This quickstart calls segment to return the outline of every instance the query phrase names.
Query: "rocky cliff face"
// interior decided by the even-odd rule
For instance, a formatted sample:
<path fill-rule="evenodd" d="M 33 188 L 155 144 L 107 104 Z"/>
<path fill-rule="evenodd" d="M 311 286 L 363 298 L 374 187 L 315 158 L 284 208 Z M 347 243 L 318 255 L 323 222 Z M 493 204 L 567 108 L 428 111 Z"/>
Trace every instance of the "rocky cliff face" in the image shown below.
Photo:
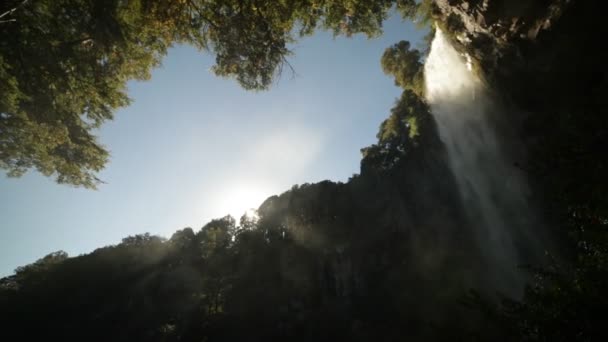
<path fill-rule="evenodd" d="M 602 43 L 608 35 L 608 25 L 604 25 L 605 16 L 594 0 L 434 0 L 433 13 L 437 23 L 450 37 L 457 49 L 470 57 L 477 71 L 502 98 L 506 99 L 523 111 L 549 117 L 565 116 L 592 110 L 601 110 L 608 77 L 604 66 L 608 53 Z"/>
<path fill-rule="evenodd" d="M 520 45 L 536 41 L 542 32 L 549 30 L 559 19 L 570 4 L 571 0 L 540 0 L 536 1 L 522 0 L 436 0 L 433 14 L 444 30 L 450 33 L 456 46 L 462 51 L 467 53 L 486 75 L 491 76 L 504 57 L 511 60 L 515 57 L 521 59 Z"/>
<path fill-rule="evenodd" d="M 459 51 L 470 56 L 479 72 L 499 99 L 510 106 L 500 115 L 503 120 L 511 123 L 516 136 L 524 145 L 526 160 L 518 161 L 517 166 L 526 172 L 536 189 L 535 193 L 556 236 L 562 235 L 568 229 L 567 222 L 581 208 L 589 208 L 598 218 L 608 214 L 608 204 L 604 195 L 608 189 L 606 178 L 608 141 L 608 121 L 605 114 L 608 103 L 608 72 L 605 66 L 608 56 L 608 50 L 604 45 L 608 32 L 604 12 L 598 8 L 599 2 L 591 0 L 434 0 L 433 14 L 438 24 L 449 36 Z"/>

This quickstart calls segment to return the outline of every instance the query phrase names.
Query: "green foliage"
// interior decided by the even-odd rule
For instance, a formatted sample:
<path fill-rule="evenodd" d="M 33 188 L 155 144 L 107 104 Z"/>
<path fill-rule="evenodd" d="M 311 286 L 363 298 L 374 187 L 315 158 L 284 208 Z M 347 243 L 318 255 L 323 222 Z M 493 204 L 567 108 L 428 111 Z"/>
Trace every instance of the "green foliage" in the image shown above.
<path fill-rule="evenodd" d="M 31 1 L 14 13 L 15 21 L 0 25 L 0 34 L 3 38 L 0 44 L 0 80 L 3 89 L 0 112 L 0 167 L 5 168 L 10 176 L 19 176 L 32 167 L 48 176 L 55 175 L 58 182 L 94 188 L 100 181 L 95 175 L 106 163 L 108 154 L 92 132 L 104 122 L 112 118 L 113 111 L 129 103 L 125 87 L 127 79 L 148 79 L 151 68 L 158 64 L 169 43 L 158 37 L 160 33 L 150 29 L 150 21 L 135 2 L 110 1 L 105 3 L 71 0 L 58 1 Z"/>
<path fill-rule="evenodd" d="M 189 228 L 178 231 L 168 240 L 146 234 L 127 237 L 121 243 L 70 259 L 64 252 L 52 253 L 0 281 L 0 322 L 4 335 L 36 340 L 91 341 L 328 340 L 381 341 L 422 340 L 606 341 L 608 266 L 608 191 L 606 154 L 608 128 L 605 116 L 607 79 L 602 67 L 608 57 L 598 42 L 608 34 L 596 25 L 601 15 L 592 2 L 580 1 L 555 31 L 520 51 L 527 63 L 512 65 L 492 82 L 530 113 L 521 132 L 529 159 L 525 166 L 555 227 L 554 237 L 563 254 L 546 267 L 531 270 L 535 277 L 521 300 L 505 299 L 500 305 L 473 291 L 465 302 L 478 311 L 466 311 L 459 305 L 464 292 L 483 283 L 486 261 L 467 227 L 461 200 L 423 96 L 420 54 L 403 41 L 386 50 L 381 64 L 405 91 L 379 129 L 377 143 L 363 150 L 361 173 L 344 184 L 327 181 L 299 186 L 263 202 L 255 219 L 243 217 L 238 226 L 231 216 L 212 221 L 196 232 Z M 0 41 L 0 166 L 16 174 L 34 166 L 69 183 L 94 187 L 93 167 L 103 152 L 89 132 L 111 117 L 112 110 L 128 102 L 122 87 L 126 78 L 145 78 L 172 42 L 188 42 L 217 53 L 217 74 L 237 78 L 246 88 L 266 88 L 288 52 L 283 48 L 299 34 L 310 34 L 317 26 L 340 32 L 377 34 L 389 1 L 128 1 L 107 2 L 112 6 L 96 6 L 89 1 L 63 0 L 22 7 L 12 15 L 17 21 L 0 24 L 0 32 L 9 39 Z M 397 1 L 398 7 L 409 18 L 432 2 Z M 86 170 L 64 166 L 77 160 Z M 99 147 L 97 158 L 86 153 L 93 146 Z M 57 40 L 53 29 L 72 40 Z M 61 19 L 72 24 L 55 28 Z M 76 15 L 96 11 L 97 17 Z M 33 67 L 20 68 L 20 59 Z M 254 44 L 272 41 L 276 46 Z"/>
<path fill-rule="evenodd" d="M 388 119 L 384 120 L 380 126 L 379 131 L 377 135 L 378 143 L 361 150 L 363 155 L 362 166 L 362 171 L 370 167 L 386 169 L 390 169 L 408 154 L 410 150 L 416 148 L 422 139 L 426 138 L 434 135 L 432 120 L 429 110 L 428 105 L 413 92 L 407 88 L 402 94 L 400 98 L 391 110 L 391 114 Z"/>
<path fill-rule="evenodd" d="M 458 251 L 468 244 L 458 237 L 456 227 L 461 220 L 455 185 L 446 167 L 435 154 L 442 153 L 426 105 L 413 91 L 405 90 L 378 133 L 378 143 L 367 149 L 362 162 L 362 173 L 345 184 L 326 181 L 294 187 L 289 191 L 266 200 L 257 211 L 258 217 L 242 217 L 238 226 L 231 216 L 213 220 L 196 232 L 189 228 L 178 231 L 168 240 L 146 234 L 127 237 L 119 245 L 104 247 L 89 254 L 72 258 L 49 258 L 18 270 L 16 275 L 0 280 L 0 319 L 5 334 L 17 333 L 17 327 L 27 322 L 38 328 L 20 332 L 22 338 L 100 341 L 127 341 L 276 340 L 368 340 L 373 337 L 387 341 L 436 339 L 444 333 L 432 328 L 430 322 L 444 325 L 452 321 L 446 335 L 463 332 L 457 320 L 448 317 L 459 310 L 456 296 L 461 290 L 461 270 L 471 268 L 470 260 L 479 258 L 471 248 L 469 254 Z M 441 313 L 427 308 L 441 306 Z M 128 327 L 115 322 L 129 322 Z"/>
<path fill-rule="evenodd" d="M 419 96 L 423 96 L 424 88 L 423 65 L 421 61 L 421 53 L 415 49 L 411 49 L 409 41 L 401 41 L 386 49 L 382 57 L 381 62 L 382 68 L 385 74 L 395 77 L 395 85 L 399 86 L 405 89 L 411 90 Z"/>
<path fill-rule="evenodd" d="M 434 6 L 433 0 L 396 0 L 396 7 L 397 11 L 401 14 L 404 19 L 409 19 L 415 22 L 421 28 L 429 28 L 432 18 L 432 13 Z"/>
<path fill-rule="evenodd" d="M 398 0 L 396 6 L 397 10 L 401 13 L 402 17 L 407 18 L 415 18 L 418 12 L 419 5 L 417 1 L 415 0 Z"/>
<path fill-rule="evenodd" d="M 397 213 L 402 199 L 395 193 L 388 195 L 383 191 L 390 183 L 376 184 L 374 178 L 364 177 L 364 183 L 346 185 L 327 182 L 303 185 L 266 201 L 259 209 L 260 219 L 245 229 L 236 226 L 230 217 L 212 221 L 196 232 L 189 228 L 176 232 L 168 241 L 146 234 L 126 238 L 119 245 L 106 247 L 76 258 L 45 258 L 34 264 L 18 270 L 17 276 L 0 280 L 0 319 L 5 334 L 14 334 L 23 323 L 35 324 L 37 328 L 21 332 L 22 337 L 97 341 L 118 340 L 161 341 L 206 340 L 267 340 L 281 337 L 299 340 L 322 339 L 329 334 L 337 338 L 365 340 L 371 336 L 385 336 L 388 341 L 400 336 L 420 336 L 433 333 L 421 323 L 432 318 L 416 308 L 426 300 L 436 300 L 431 296 L 420 296 L 415 284 L 420 285 L 420 277 L 428 268 L 414 258 L 408 242 L 413 233 L 402 227 L 394 231 L 399 218 L 387 218 L 386 213 Z M 419 327 L 403 330 L 402 321 L 420 322 Z M 372 207 L 360 200 L 373 196 L 379 204 Z M 128 327 L 115 323 L 129 321 Z M 357 211 L 358 218 L 351 217 Z"/>
<path fill-rule="evenodd" d="M 5 169 L 9 176 L 20 176 L 31 168 L 54 178 L 60 183 L 95 188 L 101 181 L 96 176 L 108 160 L 108 152 L 98 141 L 94 133 L 105 121 L 112 119 L 115 110 L 128 104 L 126 81 L 148 79 L 153 68 L 159 65 L 168 48 L 175 43 L 191 44 L 216 56 L 214 71 L 219 76 L 235 78 L 245 89 L 266 90 L 287 63 L 288 44 L 320 28 L 347 35 L 363 33 L 371 37 L 380 34 L 382 24 L 394 0 L 299 1 L 233 0 L 134 1 L 40 0 L 36 1 L 9 1 L 0 5 L 0 14 L 5 13 L 11 19 L 0 22 L 0 152 L 0 168 Z"/>
<path fill-rule="evenodd" d="M 27 266 L 19 267 L 15 270 L 16 276 L 19 278 L 26 277 L 33 274 L 38 273 L 44 273 L 50 271 L 54 267 L 60 264 L 64 261 L 68 259 L 68 254 L 63 251 L 58 251 L 49 254 L 33 263 Z"/>
<path fill-rule="evenodd" d="M 236 231 L 235 220 L 229 216 L 223 217 L 225 218 L 213 220 L 204 226 L 201 230 L 199 237 L 201 241 L 201 247 L 203 251 L 203 255 L 208 258 L 214 255 L 218 250 L 222 250 L 228 247 L 231 243 Z"/>

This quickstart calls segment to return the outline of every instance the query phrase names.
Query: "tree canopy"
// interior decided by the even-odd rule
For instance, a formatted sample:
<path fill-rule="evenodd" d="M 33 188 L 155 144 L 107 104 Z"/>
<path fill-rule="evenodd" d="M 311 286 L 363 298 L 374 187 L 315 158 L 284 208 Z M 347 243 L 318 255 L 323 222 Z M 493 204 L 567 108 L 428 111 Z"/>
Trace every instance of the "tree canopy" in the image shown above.
<path fill-rule="evenodd" d="M 53 253 L 32 264 L 18 269 L 15 275 L 0 280 L 0 320 L 5 335 L 19 334 L 24 338 L 48 338 L 65 340 L 120 341 L 134 340 L 157 341 L 248 340 L 258 341 L 283 338 L 294 340 L 369 340 L 373 335 L 389 342 L 403 339 L 403 321 L 412 323 L 407 336 L 418 339 L 440 336 L 426 322 L 449 323 L 445 316 L 424 309 L 429 306 L 441 305 L 447 311 L 459 312 L 458 305 L 452 301 L 459 292 L 462 268 L 472 267 L 464 261 L 477 258 L 475 252 L 463 253 L 453 246 L 467 243 L 458 237 L 456 226 L 460 219 L 454 184 L 440 158 L 428 158 L 441 153 L 441 145 L 420 143 L 424 136 L 435 134 L 425 102 L 410 90 L 405 91 L 378 132 L 378 152 L 369 152 L 363 157 L 361 174 L 344 184 L 327 181 L 296 186 L 281 195 L 268 198 L 253 217 L 242 216 L 239 225 L 231 216 L 213 220 L 198 230 L 187 228 L 178 231 L 168 240 L 146 234 L 127 237 L 118 245 L 104 247 L 85 255 L 69 258 L 64 252 Z M 38 328 L 19 332 L 16 328 L 26 323 Z M 445 238 L 442 243 L 434 239 L 440 230 Z M 437 254 L 438 243 L 450 253 Z M 432 215 L 436 223 L 427 222 Z M 442 194 L 428 197 L 429 192 Z"/>
<path fill-rule="evenodd" d="M 604 66 L 608 51 L 596 43 L 607 35 L 605 26 L 596 26 L 602 15 L 593 1 L 578 1 L 552 31 L 513 54 L 504 54 L 493 84 L 530 113 L 508 115 L 523 126 L 516 128 L 528 155 L 520 166 L 527 173 L 562 254 L 546 267 L 531 268 L 532 279 L 522 298 L 506 298 L 499 304 L 485 278 L 490 267 L 473 235 L 456 183 L 421 89 L 421 54 L 403 40 L 388 49 L 382 59 L 383 68 L 404 91 L 379 129 L 377 143 L 362 150 L 361 172 L 344 183 L 324 182 L 300 185 L 264 201 L 254 217 L 243 216 L 238 224 L 231 216 L 213 220 L 198 230 L 183 228 L 167 239 L 147 234 L 126 237 L 120 243 L 72 258 L 58 250 L 0 280 L 0 325 L 2 336 L 67 341 L 265 341 L 278 339 L 334 341 L 473 340 L 543 341 L 606 340 L 608 268 L 608 192 L 606 149 L 608 145 L 608 126 L 605 114 L 608 84 Z M 129 102 L 123 89 L 126 79 L 146 77 L 172 43 L 186 42 L 217 54 L 216 73 L 235 78 L 247 88 L 266 88 L 289 50 L 283 50 L 291 40 L 320 27 L 339 33 L 377 33 L 389 1 L 114 1 L 102 2 L 69 0 L 11 1 L 4 2 L 0 17 L 0 82 L 0 165 L 15 176 L 32 167 L 73 185 L 95 186 L 94 172 L 102 166 L 107 154 L 90 133 L 111 116 L 114 109 Z M 408 16 L 420 15 L 420 8 L 431 2 L 402 0 L 396 6 Z M 528 250 L 524 238 L 515 248 Z M 544 5 L 532 5 L 533 11 L 545 11 Z M 275 41 L 276 46 L 252 43 Z M 526 63 L 513 56 L 521 53 Z M 65 20 L 71 25 L 55 26 Z"/>
<path fill-rule="evenodd" d="M 424 89 L 423 66 L 421 60 L 422 54 L 416 49 L 411 49 L 409 41 L 401 41 L 386 49 L 382 57 L 381 62 L 382 68 L 385 73 L 394 77 L 396 85 L 412 91 L 422 97 Z"/>
<path fill-rule="evenodd" d="M 192 0 L 174 1 L 166 0 L 100 1 L 78 0 L 49 0 L 25 1 L 9 0 L 1 4 L 0 42 L 0 166 L 10 176 L 20 176 L 31 168 L 56 178 L 59 183 L 94 188 L 101 181 L 96 175 L 108 161 L 108 152 L 94 134 L 106 120 L 111 120 L 116 109 L 130 104 L 125 85 L 128 80 L 149 78 L 151 70 L 159 65 L 168 48 L 174 44 L 189 44 L 216 56 L 215 74 L 236 79 L 244 88 L 255 90 L 267 89 L 277 74 L 288 66 L 289 45 L 301 36 L 311 34 L 318 28 L 332 31 L 337 35 L 365 34 L 371 37 L 379 34 L 390 9 L 397 1 L 402 9 L 416 6 L 411 1 L 377 0 L 304 1 L 298 0 L 273 1 L 261 0 Z"/>

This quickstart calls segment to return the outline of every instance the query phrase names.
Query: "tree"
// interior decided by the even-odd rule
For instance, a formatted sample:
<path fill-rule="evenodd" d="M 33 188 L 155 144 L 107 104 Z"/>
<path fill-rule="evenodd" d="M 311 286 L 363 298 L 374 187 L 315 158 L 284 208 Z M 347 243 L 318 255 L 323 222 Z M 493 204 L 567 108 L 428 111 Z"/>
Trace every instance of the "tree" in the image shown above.
<path fill-rule="evenodd" d="M 527 286 L 521 299 L 504 298 L 500 303 L 496 303 L 485 297 L 474 293 L 470 298 L 470 305 L 491 319 L 489 323 L 502 330 L 507 340 L 520 341 L 604 341 L 608 337 L 604 323 L 608 318 L 606 311 L 608 300 L 605 290 L 608 285 L 608 235 L 606 231 L 608 220 L 600 216 L 589 207 L 572 208 L 567 223 L 572 230 L 570 235 L 575 253 L 568 258 L 551 258 L 548 265 L 528 269 L 534 277 Z"/>
<path fill-rule="evenodd" d="M 395 85 L 399 86 L 405 89 L 409 89 L 420 96 L 423 96 L 424 88 L 423 65 L 421 61 L 421 53 L 416 49 L 411 49 L 409 41 L 401 41 L 386 49 L 381 59 L 382 68 L 385 74 L 395 77 Z"/>
<path fill-rule="evenodd" d="M 105 121 L 112 118 L 114 110 L 129 103 L 125 86 L 128 79 L 145 79 L 149 77 L 151 68 L 157 65 L 170 43 L 167 28 L 160 26 L 158 21 L 148 18 L 137 2 L 63 0 L 59 1 L 33 1 L 23 6 L 13 14 L 15 21 L 0 26 L 0 87 L 2 91 L 0 102 L 0 167 L 7 170 L 9 176 L 19 176 L 32 167 L 48 176 L 55 174 L 58 182 L 93 188 L 101 181 L 95 175 L 106 163 L 109 154 L 92 133 Z"/>
<path fill-rule="evenodd" d="M 54 176 L 59 183 L 95 188 L 101 181 L 96 175 L 106 164 L 109 153 L 93 133 L 106 121 L 112 119 L 115 110 L 130 103 L 125 88 L 127 80 L 149 78 L 151 70 L 158 65 L 172 43 L 186 43 L 216 55 L 216 64 L 212 70 L 219 76 L 235 78 L 244 88 L 256 90 L 268 88 L 287 63 L 290 52 L 288 45 L 300 36 L 311 34 L 318 27 L 347 35 L 361 32 L 373 37 L 380 33 L 382 23 L 395 0 L 287 1 L 248 0 L 181 0 L 135 0 L 131 1 L 43 0 L 24 2 L 12 0 L 0 5 L 0 13 L 9 13 L 11 20 L 0 24 L 0 166 L 10 176 L 20 176 L 30 169 L 35 169 L 47 176 Z"/>
<path fill-rule="evenodd" d="M 227 248 L 228 248 L 232 241 L 236 230 L 235 222 L 234 218 L 228 215 L 222 218 L 213 220 L 205 225 L 198 234 L 200 236 L 202 255 L 208 258 L 216 254 L 220 253 Z"/>
<path fill-rule="evenodd" d="M 377 132 L 378 143 L 362 149 L 363 158 L 362 162 L 362 171 L 370 168 L 379 169 L 390 169 L 406 156 L 412 149 L 419 145 L 419 140 L 424 140 L 423 145 L 432 145 L 428 139 L 432 139 L 435 133 L 431 117 L 428 106 L 419 96 L 407 88 L 391 110 L 391 115 L 381 123 L 378 133 Z"/>
<path fill-rule="evenodd" d="M 18 277 L 26 276 L 33 273 L 47 271 L 53 267 L 63 262 L 68 259 L 68 254 L 63 251 L 56 251 L 49 254 L 29 265 L 17 268 L 15 272 Z"/>

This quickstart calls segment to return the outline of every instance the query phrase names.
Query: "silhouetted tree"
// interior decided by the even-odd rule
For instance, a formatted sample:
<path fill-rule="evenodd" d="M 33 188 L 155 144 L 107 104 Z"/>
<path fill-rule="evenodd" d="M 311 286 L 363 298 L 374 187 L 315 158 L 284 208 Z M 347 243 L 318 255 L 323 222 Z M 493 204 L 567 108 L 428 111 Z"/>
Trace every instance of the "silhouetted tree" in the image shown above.
<path fill-rule="evenodd" d="M 245 89 L 266 89 L 287 64 L 286 57 L 291 53 L 287 45 L 303 35 L 311 34 L 317 28 L 332 30 L 336 34 L 364 33 L 371 37 L 380 33 L 382 23 L 394 0 L 289 1 L 191 0 L 184 1 L 152 0 L 119 1 L 54 0 L 20 1 L 10 0 L 0 5 L 0 13 L 8 18 L 0 23 L 0 166 L 11 176 L 19 176 L 31 168 L 47 176 L 54 176 L 59 183 L 95 188 L 100 182 L 96 175 L 107 162 L 108 152 L 97 140 L 94 130 L 107 120 L 111 120 L 116 109 L 127 105 L 126 81 L 149 79 L 152 68 L 158 66 L 170 45 L 185 43 L 216 55 L 216 63 L 212 70 L 218 75 L 235 78 Z"/>
<path fill-rule="evenodd" d="M 423 96 L 424 88 L 423 69 L 423 65 L 421 61 L 421 53 L 415 49 L 411 49 L 409 41 L 401 41 L 386 49 L 382 57 L 381 62 L 382 68 L 385 73 L 394 77 L 396 85 L 412 91 L 420 96 Z"/>

